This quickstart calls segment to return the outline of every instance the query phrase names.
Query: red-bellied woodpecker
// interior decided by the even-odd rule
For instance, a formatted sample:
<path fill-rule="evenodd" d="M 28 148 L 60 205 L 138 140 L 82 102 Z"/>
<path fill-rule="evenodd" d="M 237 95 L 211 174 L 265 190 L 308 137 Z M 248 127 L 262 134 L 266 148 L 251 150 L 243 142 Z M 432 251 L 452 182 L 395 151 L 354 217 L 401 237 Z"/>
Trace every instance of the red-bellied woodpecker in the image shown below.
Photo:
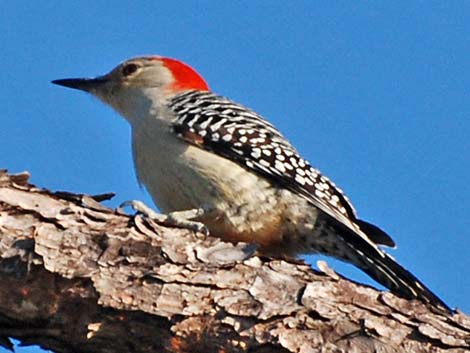
<path fill-rule="evenodd" d="M 296 150 L 275 127 L 250 109 L 211 92 L 206 83 L 192 68 L 177 60 L 155 56 L 133 58 L 120 64 L 108 74 L 90 79 L 66 79 L 53 81 L 53 83 L 89 92 L 112 107 L 128 120 L 132 129 L 133 155 L 138 178 L 145 186 L 162 211 L 172 213 L 175 220 L 182 214 L 198 216 L 196 220 L 204 223 L 212 234 L 231 241 L 242 241 L 256 243 L 264 253 L 287 255 L 307 253 L 323 253 L 354 264 L 395 293 L 406 298 L 415 298 L 449 311 L 448 307 L 415 277 L 380 249 L 378 245 L 394 246 L 393 240 L 378 227 L 357 218 L 355 211 L 344 193 L 299 155 Z M 187 221 L 187 225 L 201 224 Z"/>

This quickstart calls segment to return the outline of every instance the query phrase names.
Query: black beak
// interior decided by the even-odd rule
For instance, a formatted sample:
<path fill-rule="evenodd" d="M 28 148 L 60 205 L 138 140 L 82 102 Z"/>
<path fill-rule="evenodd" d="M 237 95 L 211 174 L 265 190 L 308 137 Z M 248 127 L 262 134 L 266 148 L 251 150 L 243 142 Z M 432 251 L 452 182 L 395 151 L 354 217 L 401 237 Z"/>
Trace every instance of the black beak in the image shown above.
<path fill-rule="evenodd" d="M 98 88 L 109 80 L 104 76 L 93 78 L 77 78 L 63 79 L 53 80 L 52 83 L 54 84 L 63 86 L 84 91 L 89 92 Z"/>

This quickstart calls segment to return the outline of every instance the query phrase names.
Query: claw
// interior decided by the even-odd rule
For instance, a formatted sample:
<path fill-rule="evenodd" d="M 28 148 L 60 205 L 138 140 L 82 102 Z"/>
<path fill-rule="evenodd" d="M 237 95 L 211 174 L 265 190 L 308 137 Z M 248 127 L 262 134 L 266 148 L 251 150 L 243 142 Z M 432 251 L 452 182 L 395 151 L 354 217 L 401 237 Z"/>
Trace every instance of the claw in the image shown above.
<path fill-rule="evenodd" d="M 180 211 L 175 211 L 168 214 L 167 215 L 158 213 L 140 201 L 134 200 L 130 200 L 122 203 L 118 209 L 121 209 L 128 206 L 132 208 L 137 212 L 145 215 L 158 223 L 165 225 L 178 227 L 188 229 L 198 233 L 202 233 L 205 237 L 209 235 L 209 229 L 201 222 L 190 220 L 193 219 L 198 218 L 210 211 L 210 207 L 204 207 Z"/>
<path fill-rule="evenodd" d="M 135 200 L 129 200 L 124 202 L 120 205 L 118 209 L 121 209 L 125 207 L 130 207 L 135 211 L 139 213 L 143 214 L 159 223 L 163 223 L 168 219 L 167 215 L 160 214 L 156 212 L 148 206 L 141 201 Z"/>

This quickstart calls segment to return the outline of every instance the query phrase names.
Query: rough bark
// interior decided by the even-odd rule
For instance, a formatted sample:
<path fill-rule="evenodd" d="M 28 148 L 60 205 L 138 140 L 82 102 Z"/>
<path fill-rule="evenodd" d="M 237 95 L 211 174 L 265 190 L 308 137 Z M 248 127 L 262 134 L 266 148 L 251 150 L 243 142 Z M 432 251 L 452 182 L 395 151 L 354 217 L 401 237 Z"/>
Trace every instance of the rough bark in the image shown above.
<path fill-rule="evenodd" d="M 254 254 L 253 247 L 247 244 L 230 244 L 211 237 L 204 238 L 187 230 L 171 228 L 159 225 L 141 215 L 130 216 L 99 203 L 111 195 L 88 196 L 40 189 L 28 183 L 28 174 L 9 175 L 0 170 L 0 345 L 11 347 L 7 337 L 13 337 L 26 344 L 36 344 L 56 352 L 301 352 L 470 352 L 470 317 L 458 312 L 451 317 L 431 310 L 420 302 L 403 300 L 391 294 L 349 281 L 323 266 L 323 272 L 314 271 L 307 265 L 295 260 L 268 258 Z"/>

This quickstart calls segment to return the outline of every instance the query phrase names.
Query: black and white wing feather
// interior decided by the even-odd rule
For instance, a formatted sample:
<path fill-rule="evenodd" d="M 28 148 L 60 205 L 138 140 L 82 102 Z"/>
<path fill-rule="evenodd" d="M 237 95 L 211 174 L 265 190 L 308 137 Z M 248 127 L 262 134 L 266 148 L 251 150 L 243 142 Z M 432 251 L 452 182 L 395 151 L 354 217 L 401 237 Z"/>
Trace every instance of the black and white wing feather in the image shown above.
<path fill-rule="evenodd" d="M 173 126 L 177 134 L 188 141 L 243 165 L 248 169 L 253 171 L 297 194 L 301 195 L 318 208 L 354 231 L 357 226 L 375 243 L 390 246 L 395 245 L 392 239 L 384 232 L 370 223 L 357 219 L 355 210 L 348 199 L 338 187 L 300 156 L 296 150 L 279 131 L 263 118 L 251 110 L 228 99 L 209 92 L 191 91 L 175 97 L 171 102 L 170 106 L 176 116 Z"/>

